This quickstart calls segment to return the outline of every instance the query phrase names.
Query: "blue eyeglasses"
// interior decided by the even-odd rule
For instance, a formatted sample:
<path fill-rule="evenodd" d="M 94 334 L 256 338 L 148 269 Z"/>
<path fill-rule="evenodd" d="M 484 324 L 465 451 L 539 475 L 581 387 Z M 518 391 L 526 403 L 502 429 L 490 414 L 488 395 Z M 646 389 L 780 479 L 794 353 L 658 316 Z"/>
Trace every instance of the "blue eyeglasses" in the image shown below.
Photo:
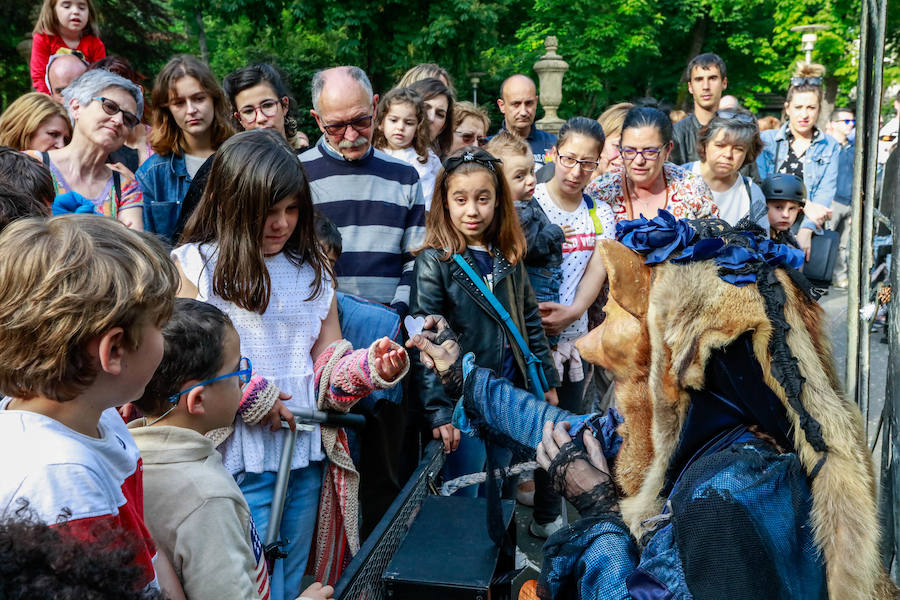
<path fill-rule="evenodd" d="M 245 384 L 250 381 L 252 372 L 252 363 L 248 357 L 241 357 L 239 365 L 239 370 L 207 380 L 198 383 L 169 397 L 168 400 L 171 404 L 177 404 L 181 395 L 185 394 L 198 387 L 210 384 L 217 381 L 233 377 L 238 377 L 241 383 Z"/>

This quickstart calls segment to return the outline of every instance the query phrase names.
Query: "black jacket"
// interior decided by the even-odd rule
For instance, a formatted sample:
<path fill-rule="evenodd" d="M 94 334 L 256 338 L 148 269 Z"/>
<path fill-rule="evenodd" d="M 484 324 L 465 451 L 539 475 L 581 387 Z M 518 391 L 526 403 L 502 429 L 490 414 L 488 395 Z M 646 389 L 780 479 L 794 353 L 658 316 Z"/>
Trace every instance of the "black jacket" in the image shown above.
<path fill-rule="evenodd" d="M 559 268 L 562 263 L 562 246 L 565 242 L 565 235 L 560 226 L 553 224 L 535 199 L 531 198 L 514 204 L 526 240 L 527 250 L 524 260 L 527 266 L 543 268 Z"/>
<path fill-rule="evenodd" d="M 508 341 L 523 382 L 528 388 L 525 360 L 517 345 L 489 303 L 458 265 L 451 259 L 444 261 L 439 260 L 441 252 L 429 248 L 417 256 L 415 264 L 415 279 L 410 296 L 410 315 L 441 314 L 457 334 L 462 352 L 475 352 L 477 364 L 500 373 L 503 363 L 505 342 Z M 545 376 L 551 388 L 560 387 L 559 379 L 542 326 L 537 302 L 522 261 L 514 266 L 501 256 L 495 259 L 493 268 L 494 294 L 509 313 L 529 348 L 542 361 Z M 432 428 L 449 423 L 456 400 L 446 396 L 438 376 L 414 359 L 413 374 L 427 418 Z M 477 273 L 479 268 L 467 250 L 462 255 Z"/>

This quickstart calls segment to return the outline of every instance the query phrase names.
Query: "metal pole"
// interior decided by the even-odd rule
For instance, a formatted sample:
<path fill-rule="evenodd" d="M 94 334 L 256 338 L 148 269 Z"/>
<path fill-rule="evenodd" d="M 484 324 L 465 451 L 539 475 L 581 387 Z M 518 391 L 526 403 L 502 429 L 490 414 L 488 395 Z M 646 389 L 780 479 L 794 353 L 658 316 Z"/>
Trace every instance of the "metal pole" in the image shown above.
<path fill-rule="evenodd" d="M 859 313 L 860 305 L 860 260 L 862 233 L 862 197 L 863 171 L 866 160 L 865 151 L 865 141 L 869 133 L 868 116 L 865 106 L 868 87 L 870 61 L 870 35 L 868 2 L 862 2 L 857 93 L 858 106 L 857 117 L 857 139 L 854 151 L 853 182 L 851 200 L 851 229 L 849 242 L 847 320 L 847 351 L 845 375 L 845 395 L 848 401 L 857 402 L 858 355 L 860 323 Z"/>
<path fill-rule="evenodd" d="M 283 434 L 285 438 L 277 476 L 265 539 L 265 545 L 268 546 L 278 541 L 279 534 L 291 471 L 293 451 L 300 428 L 294 431 L 287 430 Z"/>
<path fill-rule="evenodd" d="M 900 536 L 896 536 L 900 528 L 900 514 L 894 501 L 900 498 L 900 434 L 900 259 L 900 232 L 895 229 L 892 232 L 892 256 L 890 278 L 892 289 L 892 297 L 888 307 L 888 343 L 889 349 L 886 396 L 885 402 L 890 402 L 890 438 L 884 437 L 882 443 L 891 443 L 890 481 L 891 494 L 887 495 L 891 504 L 890 511 L 893 515 L 891 532 L 893 539 L 893 552 L 895 557 L 900 556 Z M 894 215 L 900 214 L 900 188 L 895 188 L 895 193 L 892 199 Z M 900 181 L 900 172 L 896 175 Z"/>
<path fill-rule="evenodd" d="M 886 11 L 886 0 L 882 0 L 875 3 L 876 14 L 872 15 L 874 23 L 873 57 L 871 81 L 871 88 L 867 95 L 869 101 L 866 106 L 868 135 L 865 139 L 869 158 L 866 162 L 866 171 L 863 210 L 863 234 L 861 242 L 862 260 L 861 275 L 861 302 L 869 303 L 872 295 L 871 278 L 873 263 L 874 211 L 875 201 L 879 118 L 881 105 Z M 866 432 L 868 433 L 869 410 L 870 348 L 870 321 L 866 319 L 860 332 L 859 349 L 860 357 L 858 393 L 860 407 L 864 409 Z"/>

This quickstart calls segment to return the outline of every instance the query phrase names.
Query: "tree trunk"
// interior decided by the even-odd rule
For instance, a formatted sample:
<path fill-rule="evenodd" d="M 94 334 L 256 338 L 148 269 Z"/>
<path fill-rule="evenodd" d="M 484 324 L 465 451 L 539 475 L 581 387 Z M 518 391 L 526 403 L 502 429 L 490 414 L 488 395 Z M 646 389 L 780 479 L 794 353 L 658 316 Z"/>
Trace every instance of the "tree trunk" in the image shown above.
<path fill-rule="evenodd" d="M 197 29 L 198 42 L 202 61 L 208 64 L 209 62 L 209 56 L 203 20 L 203 14 L 201 9 L 197 9 L 194 15 Z"/>
<path fill-rule="evenodd" d="M 708 25 L 708 17 L 702 15 L 695 23 L 692 29 L 691 38 L 691 42 L 685 64 L 702 52 L 705 41 Z M 676 106 L 690 112 L 693 107 L 692 99 L 688 97 L 687 88 L 681 85 L 676 102 Z"/>

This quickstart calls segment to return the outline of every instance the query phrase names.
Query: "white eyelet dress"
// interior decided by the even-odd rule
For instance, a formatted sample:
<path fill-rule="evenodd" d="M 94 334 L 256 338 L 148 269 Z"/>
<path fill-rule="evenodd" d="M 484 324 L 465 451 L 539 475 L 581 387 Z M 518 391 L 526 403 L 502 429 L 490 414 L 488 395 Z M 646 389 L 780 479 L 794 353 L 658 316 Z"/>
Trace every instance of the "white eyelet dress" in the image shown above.
<path fill-rule="evenodd" d="M 320 294 L 307 301 L 314 282 L 314 270 L 310 265 L 295 266 L 282 252 L 265 260 L 271 283 L 271 298 L 264 314 L 247 311 L 212 294 L 212 279 L 218 253 L 216 245 L 191 243 L 176 248 L 171 254 L 179 263 L 184 274 L 199 289 L 197 299 L 215 305 L 229 316 L 241 338 L 241 354 L 251 359 L 254 371 L 293 396 L 284 404 L 290 409 L 315 407 L 314 366 L 311 351 L 320 333 L 322 322 L 327 316 L 334 293 L 330 280 L 325 276 Z M 235 420 L 233 433 L 220 447 L 225 467 L 234 475 L 244 472 L 258 473 L 278 471 L 284 436 L 284 431 L 270 432 L 267 427 L 247 425 L 239 416 Z M 308 466 L 309 462 L 323 460 L 320 431 L 317 426 L 313 432 L 299 432 L 293 455 L 292 470 Z"/>

